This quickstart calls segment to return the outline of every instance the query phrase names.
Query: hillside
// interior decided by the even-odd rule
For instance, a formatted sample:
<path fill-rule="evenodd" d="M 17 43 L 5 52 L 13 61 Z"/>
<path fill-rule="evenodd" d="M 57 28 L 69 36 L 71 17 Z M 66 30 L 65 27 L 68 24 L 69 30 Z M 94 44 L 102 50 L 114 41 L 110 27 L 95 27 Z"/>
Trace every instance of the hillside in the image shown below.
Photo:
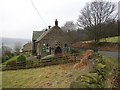
<path fill-rule="evenodd" d="M 114 37 L 104 38 L 100 39 L 100 42 L 97 47 L 100 51 L 109 51 L 118 52 L 119 50 L 120 39 L 119 41 L 120 36 L 116 36 Z M 73 44 L 72 45 L 73 48 L 86 49 L 94 49 L 95 48 L 94 44 L 94 40 L 90 40 L 92 41 L 85 41 L 77 42 Z"/>
<path fill-rule="evenodd" d="M 2 43 L 4 43 L 3 44 L 11 48 L 14 48 L 14 45 L 19 43 L 19 44 L 23 45 L 28 42 L 32 40 L 28 39 L 24 39 L 14 38 L 8 38 L 0 37 L 1 42 L 0 44 L 0 48 Z"/>

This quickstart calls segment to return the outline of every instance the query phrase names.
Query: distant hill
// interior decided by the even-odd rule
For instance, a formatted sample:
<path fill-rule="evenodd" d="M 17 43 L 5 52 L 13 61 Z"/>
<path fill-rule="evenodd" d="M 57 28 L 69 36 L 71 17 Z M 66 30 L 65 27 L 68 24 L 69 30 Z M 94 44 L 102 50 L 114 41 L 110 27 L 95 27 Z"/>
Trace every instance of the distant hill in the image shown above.
<path fill-rule="evenodd" d="M 22 45 L 27 44 L 25 43 L 32 41 L 29 39 L 25 39 L 13 38 L 8 38 L 0 37 L 0 43 L 1 41 L 0 46 L 1 48 L 2 44 L 2 43 L 7 46 L 11 48 L 14 48 L 15 44 L 21 44 Z"/>

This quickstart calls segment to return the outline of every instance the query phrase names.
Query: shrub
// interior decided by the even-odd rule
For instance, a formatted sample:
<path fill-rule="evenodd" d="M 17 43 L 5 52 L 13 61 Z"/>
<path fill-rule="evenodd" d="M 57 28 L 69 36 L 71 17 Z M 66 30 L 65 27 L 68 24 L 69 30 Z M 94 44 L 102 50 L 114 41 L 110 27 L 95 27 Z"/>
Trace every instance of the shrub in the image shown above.
<path fill-rule="evenodd" d="M 93 68 L 91 72 L 95 72 L 99 74 L 97 75 L 100 75 L 101 79 L 105 80 L 106 79 L 108 67 L 106 65 L 105 59 L 101 56 L 103 55 L 97 54 L 96 53 L 96 58 L 94 62 Z"/>
<path fill-rule="evenodd" d="M 89 74 L 83 75 L 78 77 L 77 80 L 79 80 L 90 83 L 94 83 L 99 84 L 100 83 L 100 79 L 98 74 L 96 73 L 87 73 Z"/>
<path fill-rule="evenodd" d="M 22 55 L 21 55 L 17 57 L 17 66 L 20 66 L 25 67 L 26 65 L 26 57 Z"/>
<path fill-rule="evenodd" d="M 26 57 L 22 55 L 21 55 L 17 57 L 17 61 L 20 62 L 25 62 L 26 61 Z"/>
<path fill-rule="evenodd" d="M 88 73 L 88 74 L 80 76 L 75 80 L 77 81 L 75 81 L 70 84 L 70 88 L 102 88 L 103 87 L 102 82 L 98 74 L 96 73 Z"/>

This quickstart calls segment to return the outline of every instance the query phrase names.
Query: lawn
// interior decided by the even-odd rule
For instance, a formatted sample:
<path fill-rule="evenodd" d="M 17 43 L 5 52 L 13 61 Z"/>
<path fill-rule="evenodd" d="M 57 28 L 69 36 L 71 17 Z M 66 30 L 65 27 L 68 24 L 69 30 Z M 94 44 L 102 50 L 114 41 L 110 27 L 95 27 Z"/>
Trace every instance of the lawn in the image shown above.
<path fill-rule="evenodd" d="M 71 82 L 75 80 L 78 76 L 83 74 L 88 73 L 89 70 L 83 69 L 85 70 L 81 70 L 83 71 L 73 69 L 73 65 L 75 64 L 72 63 L 70 63 L 68 64 L 48 66 L 40 68 L 38 68 L 22 70 L 6 71 L 2 72 L 3 77 L 2 78 L 2 82 L 3 88 L 48 88 L 46 87 L 51 88 L 68 88 Z"/>

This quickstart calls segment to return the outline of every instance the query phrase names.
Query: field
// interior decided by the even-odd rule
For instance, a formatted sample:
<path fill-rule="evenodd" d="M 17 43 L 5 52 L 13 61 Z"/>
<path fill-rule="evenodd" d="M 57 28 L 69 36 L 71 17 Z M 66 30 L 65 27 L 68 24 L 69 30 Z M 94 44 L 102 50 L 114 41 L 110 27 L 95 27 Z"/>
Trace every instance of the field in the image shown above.
<path fill-rule="evenodd" d="M 41 87 L 46 88 L 44 87 L 53 88 L 68 88 L 71 82 L 75 80 L 78 76 L 89 72 L 88 68 L 86 68 L 83 70 L 82 71 L 73 69 L 73 64 L 74 66 L 73 62 L 71 65 L 70 63 L 68 64 L 59 65 L 47 66 L 42 68 L 38 68 L 23 70 L 6 71 L 2 72 L 3 78 L 2 77 L 2 82 L 3 88 L 43 88 Z"/>
<path fill-rule="evenodd" d="M 120 39 L 120 36 L 116 36 L 114 37 L 104 38 L 100 39 L 100 42 L 110 42 L 117 43 L 118 42 L 119 43 L 120 42 L 119 37 Z M 90 43 L 95 41 L 93 40 L 89 40 L 91 41 L 82 41 L 82 43 Z"/>
<path fill-rule="evenodd" d="M 116 36 L 116 37 L 104 38 L 99 41 L 101 42 L 120 42 L 119 37 L 120 39 L 120 36 Z"/>

